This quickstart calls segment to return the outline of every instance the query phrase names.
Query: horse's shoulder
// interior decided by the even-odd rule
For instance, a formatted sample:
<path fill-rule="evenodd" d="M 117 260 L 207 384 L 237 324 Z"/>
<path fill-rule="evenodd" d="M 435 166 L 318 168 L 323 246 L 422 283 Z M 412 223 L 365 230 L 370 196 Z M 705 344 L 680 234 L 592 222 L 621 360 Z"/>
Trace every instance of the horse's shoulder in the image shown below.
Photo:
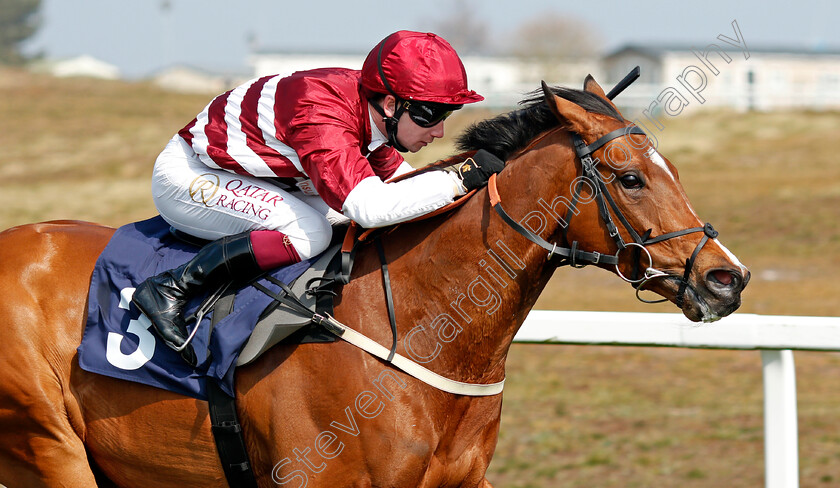
<path fill-rule="evenodd" d="M 73 240 L 84 239 L 94 242 L 107 241 L 115 231 L 114 228 L 90 222 L 74 220 L 54 220 L 49 221 L 25 224 L 10 228 L 0 232 L 0 237 L 7 245 L 12 241 L 24 241 L 31 245 L 40 240 L 69 239 Z"/>
<path fill-rule="evenodd" d="M 23 268 L 39 267 L 38 262 L 45 272 L 58 266 L 63 267 L 76 263 L 92 264 L 107 244 L 115 229 L 89 222 L 61 220 L 21 225 L 0 232 L 0 262 L 5 270 L 13 274 L 18 272 Z"/>

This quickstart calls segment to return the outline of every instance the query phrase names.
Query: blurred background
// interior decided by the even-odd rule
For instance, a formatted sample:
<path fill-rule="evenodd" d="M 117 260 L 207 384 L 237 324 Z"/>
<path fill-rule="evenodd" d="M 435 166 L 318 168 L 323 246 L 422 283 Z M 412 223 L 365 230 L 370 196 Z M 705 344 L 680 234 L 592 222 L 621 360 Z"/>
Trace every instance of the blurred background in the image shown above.
<path fill-rule="evenodd" d="M 303 2 L 171 0 L 137 2 L 36 0 L 0 0 L 0 228 L 53 219 L 79 219 L 117 226 L 155 215 L 148 187 L 153 161 L 172 135 L 192 119 L 215 95 L 255 76 L 326 66 L 359 68 L 368 50 L 389 33 L 401 29 L 433 31 L 448 39 L 463 57 L 471 87 L 488 97 L 486 103 L 457 112 L 447 124 L 447 137 L 409 159 L 416 167 L 454 153 L 453 138 L 471 122 L 508 111 L 541 81 L 579 88 L 589 72 L 608 90 L 634 65 L 642 66 L 642 78 L 616 100 L 626 117 L 637 119 L 679 170 L 681 180 L 699 216 L 717 227 L 725 244 L 753 271 L 740 312 L 763 314 L 837 316 L 840 311 L 840 164 L 835 146 L 840 138 L 840 4 L 811 0 L 792 5 L 754 1 L 563 3 L 549 0 L 388 2 L 371 0 Z M 761 361 L 758 352 L 641 348 L 515 345 L 510 352 L 501 435 L 488 477 L 497 487 L 672 487 L 755 487 L 764 484 Z M 835 353 L 797 353 L 801 486 L 840 486 L 840 357 Z M 611 274 L 594 269 L 558 270 L 536 306 L 541 309 L 676 312 L 672 304 L 645 305 L 636 301 L 630 288 Z"/>

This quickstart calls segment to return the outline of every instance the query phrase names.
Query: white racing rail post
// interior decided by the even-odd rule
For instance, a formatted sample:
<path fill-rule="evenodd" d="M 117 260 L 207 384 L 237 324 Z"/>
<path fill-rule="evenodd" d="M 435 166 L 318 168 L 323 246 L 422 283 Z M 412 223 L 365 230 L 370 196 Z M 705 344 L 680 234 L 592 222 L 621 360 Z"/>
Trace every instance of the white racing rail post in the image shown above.
<path fill-rule="evenodd" d="M 765 488 L 799 488 L 797 408 L 796 383 L 793 352 L 790 350 L 761 350 L 763 368 L 764 394 L 765 470 Z"/>
<path fill-rule="evenodd" d="M 657 346 L 711 349 L 760 350 L 763 364 L 765 424 L 765 488 L 799 488 L 799 477 L 796 384 L 792 350 L 840 351 L 840 317 L 773 316 L 769 315 L 736 314 L 710 324 L 695 324 L 679 314 L 556 311 L 533 310 L 528 316 L 513 342 L 626 346 Z"/>

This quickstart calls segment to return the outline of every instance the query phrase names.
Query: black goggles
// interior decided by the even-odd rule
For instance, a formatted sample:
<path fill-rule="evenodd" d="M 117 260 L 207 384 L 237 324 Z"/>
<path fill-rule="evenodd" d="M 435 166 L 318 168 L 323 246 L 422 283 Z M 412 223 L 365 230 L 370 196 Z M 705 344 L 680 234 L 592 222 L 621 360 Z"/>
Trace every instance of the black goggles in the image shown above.
<path fill-rule="evenodd" d="M 414 123 L 423 128 L 429 128 L 434 126 L 441 122 L 451 115 L 454 111 L 460 109 L 462 105 L 445 104 L 432 102 L 424 102 L 413 100 L 406 100 L 402 102 L 403 108 L 407 111 L 409 116 Z"/>

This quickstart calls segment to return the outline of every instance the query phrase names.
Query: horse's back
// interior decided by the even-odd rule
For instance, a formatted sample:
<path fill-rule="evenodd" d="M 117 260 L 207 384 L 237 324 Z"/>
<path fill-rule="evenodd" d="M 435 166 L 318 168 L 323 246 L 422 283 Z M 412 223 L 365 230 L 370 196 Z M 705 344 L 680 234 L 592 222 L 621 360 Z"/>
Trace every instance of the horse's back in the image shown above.
<path fill-rule="evenodd" d="M 76 348 L 81 340 L 88 285 L 95 261 L 113 233 L 113 229 L 85 222 L 56 221 L 14 227 L 0 233 L 0 332 L 2 347 L 0 355 L 0 446 L 0 482 L 15 486 L 35 486 L 60 480 L 68 486 L 84 486 L 93 480 L 80 437 L 83 429 L 77 403 L 73 400 L 69 380 Z"/>

